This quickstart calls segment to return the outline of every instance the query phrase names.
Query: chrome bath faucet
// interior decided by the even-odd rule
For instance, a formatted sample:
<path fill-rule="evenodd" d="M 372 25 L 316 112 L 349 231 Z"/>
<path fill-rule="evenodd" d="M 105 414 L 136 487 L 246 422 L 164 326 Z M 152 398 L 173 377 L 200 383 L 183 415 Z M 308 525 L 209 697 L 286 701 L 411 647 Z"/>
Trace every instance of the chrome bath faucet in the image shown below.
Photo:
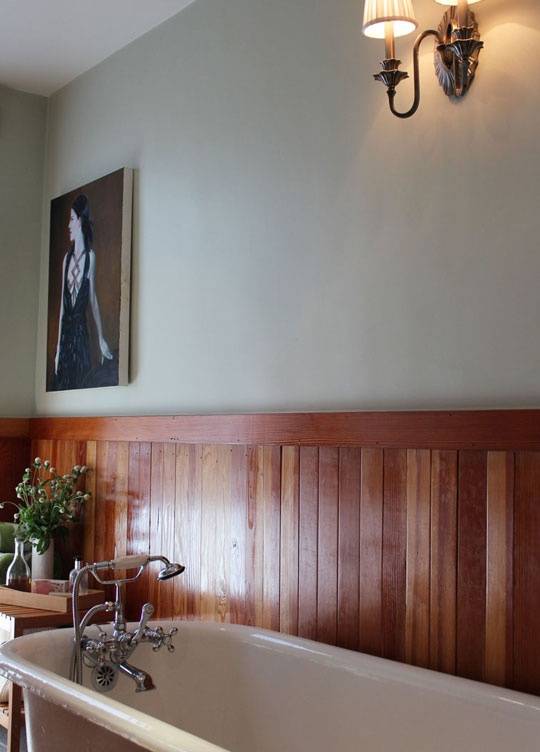
<path fill-rule="evenodd" d="M 147 625 L 154 612 L 154 606 L 148 602 L 143 605 L 139 623 L 135 630 L 128 632 L 125 619 L 125 584 L 137 580 L 151 562 L 160 562 L 162 566 L 157 576 L 159 582 L 171 578 L 183 572 L 186 567 L 171 562 L 164 556 L 133 555 L 87 565 L 78 571 L 74 582 L 72 605 L 73 609 L 74 643 L 70 679 L 82 685 L 83 665 L 92 670 L 92 684 L 95 689 L 102 692 L 111 690 L 115 685 L 120 672 L 134 679 L 137 693 L 155 688 L 152 678 L 148 673 L 130 664 L 128 660 L 140 642 L 149 642 L 155 652 L 165 646 L 171 652 L 175 650 L 171 640 L 178 630 L 174 627 L 166 633 L 162 627 L 152 627 Z M 80 583 L 86 573 L 91 573 L 100 585 L 115 585 L 115 600 L 96 605 L 89 609 L 81 620 L 78 600 Z M 86 636 L 85 631 L 91 619 L 99 612 L 113 613 L 113 623 L 112 636 L 97 626 L 98 633 L 95 638 Z M 103 579 L 101 573 L 107 570 L 136 569 L 136 574 L 130 577 Z"/>

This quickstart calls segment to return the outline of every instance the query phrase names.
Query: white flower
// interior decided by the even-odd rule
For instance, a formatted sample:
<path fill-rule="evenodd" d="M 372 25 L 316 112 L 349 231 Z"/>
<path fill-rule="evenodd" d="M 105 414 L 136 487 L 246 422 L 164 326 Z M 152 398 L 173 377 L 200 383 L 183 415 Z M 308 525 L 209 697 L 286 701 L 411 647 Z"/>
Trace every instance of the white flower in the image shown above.
<path fill-rule="evenodd" d="M 40 465 L 42 461 L 41 458 L 37 457 L 34 460 L 34 464 L 36 465 Z"/>

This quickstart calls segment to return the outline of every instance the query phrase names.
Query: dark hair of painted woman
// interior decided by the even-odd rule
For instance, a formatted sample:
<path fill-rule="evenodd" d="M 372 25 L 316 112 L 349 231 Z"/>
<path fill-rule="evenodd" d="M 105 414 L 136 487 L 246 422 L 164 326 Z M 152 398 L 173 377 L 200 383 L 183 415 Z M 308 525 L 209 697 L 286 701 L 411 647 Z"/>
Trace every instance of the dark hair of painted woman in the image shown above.
<path fill-rule="evenodd" d="M 88 387 L 87 381 L 92 369 L 92 363 L 87 318 L 87 311 L 89 303 L 96 329 L 102 364 L 104 359 L 112 360 L 113 356 L 104 337 L 99 305 L 95 287 L 96 267 L 96 256 L 92 247 L 93 239 L 93 226 L 91 218 L 89 201 L 86 195 L 80 194 L 72 204 L 69 223 L 69 235 L 71 246 L 64 258 L 62 270 L 62 288 L 57 345 L 55 359 L 55 390 L 66 390 Z"/>

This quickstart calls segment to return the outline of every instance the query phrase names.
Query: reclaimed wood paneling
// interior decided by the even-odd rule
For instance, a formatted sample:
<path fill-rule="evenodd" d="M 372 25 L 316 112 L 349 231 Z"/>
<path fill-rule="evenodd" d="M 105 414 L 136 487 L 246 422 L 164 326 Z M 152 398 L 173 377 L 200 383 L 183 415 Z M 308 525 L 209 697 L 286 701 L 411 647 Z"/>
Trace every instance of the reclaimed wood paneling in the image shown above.
<path fill-rule="evenodd" d="M 514 454 L 507 452 L 494 452 L 488 454 L 487 491 L 487 518 L 486 595 L 485 678 L 488 682 L 501 685 L 512 682 L 513 621 L 512 595 L 513 585 L 513 507 L 514 485 Z"/>
<path fill-rule="evenodd" d="M 383 485 L 383 451 L 379 449 L 362 449 L 361 466 L 360 555 L 359 606 L 359 649 L 364 652 L 379 656 L 382 651 L 382 599 Z"/>
<path fill-rule="evenodd" d="M 338 540 L 337 584 L 338 590 L 337 613 L 337 644 L 342 647 L 358 650 L 359 638 L 359 596 L 360 564 L 360 510 L 361 488 L 361 450 L 357 448 L 340 448 L 339 457 Z"/>
<path fill-rule="evenodd" d="M 428 667 L 429 663 L 430 576 L 430 509 L 431 459 L 429 450 L 407 450 L 407 506 L 406 623 L 405 657 L 407 662 L 419 666 Z"/>
<path fill-rule="evenodd" d="M 432 452 L 431 485 L 431 538 L 430 575 L 430 653 L 429 668 L 448 673 L 456 673 L 456 624 L 457 588 L 457 451 L 436 451 Z"/>
<path fill-rule="evenodd" d="M 160 617 L 173 615 L 259 625 L 411 663 L 540 694 L 540 660 L 535 641 L 540 625 L 537 593 L 540 589 L 540 433 L 537 410 L 463 413 L 384 413 L 107 419 L 59 419 L 32 421 L 32 454 L 53 460 L 60 472 L 83 460 L 94 469 L 87 482 L 95 497 L 86 510 L 84 553 L 90 559 L 110 558 L 119 553 L 156 552 L 186 564 L 183 576 L 161 584 L 155 580 L 156 567 L 128 591 L 130 614 L 136 617 L 144 599 L 152 600 Z"/>
<path fill-rule="evenodd" d="M 487 479 L 486 466 L 487 457 L 485 452 L 465 450 L 459 454 L 458 505 L 458 556 L 457 579 L 457 673 L 468 678 L 482 680 L 484 676 L 485 650 L 486 582 L 486 483 Z"/>
<path fill-rule="evenodd" d="M 515 584 L 514 597 L 514 687 L 525 691 L 540 694 L 540 652 L 537 644 L 540 631 L 540 609 L 538 605 L 538 594 L 540 590 L 540 453 L 524 452 L 516 455 L 515 482 L 514 580 Z"/>
<path fill-rule="evenodd" d="M 0 502 L 16 501 L 15 486 L 20 482 L 23 471 L 29 462 L 30 448 L 30 442 L 28 438 L 12 437 L 7 436 L 3 438 L 0 433 Z M 7 506 L 0 511 L 0 521 L 12 520 L 13 515 L 13 508 Z"/>

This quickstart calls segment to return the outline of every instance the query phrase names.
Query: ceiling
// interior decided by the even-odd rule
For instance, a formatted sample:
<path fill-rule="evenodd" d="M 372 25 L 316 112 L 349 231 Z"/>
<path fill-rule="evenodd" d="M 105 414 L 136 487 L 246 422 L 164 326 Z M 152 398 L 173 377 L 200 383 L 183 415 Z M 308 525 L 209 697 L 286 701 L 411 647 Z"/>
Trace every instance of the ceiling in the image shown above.
<path fill-rule="evenodd" d="M 49 95 L 101 61 L 189 5 L 194 0 L 0 0 L 0 84 L 36 94 Z"/>

